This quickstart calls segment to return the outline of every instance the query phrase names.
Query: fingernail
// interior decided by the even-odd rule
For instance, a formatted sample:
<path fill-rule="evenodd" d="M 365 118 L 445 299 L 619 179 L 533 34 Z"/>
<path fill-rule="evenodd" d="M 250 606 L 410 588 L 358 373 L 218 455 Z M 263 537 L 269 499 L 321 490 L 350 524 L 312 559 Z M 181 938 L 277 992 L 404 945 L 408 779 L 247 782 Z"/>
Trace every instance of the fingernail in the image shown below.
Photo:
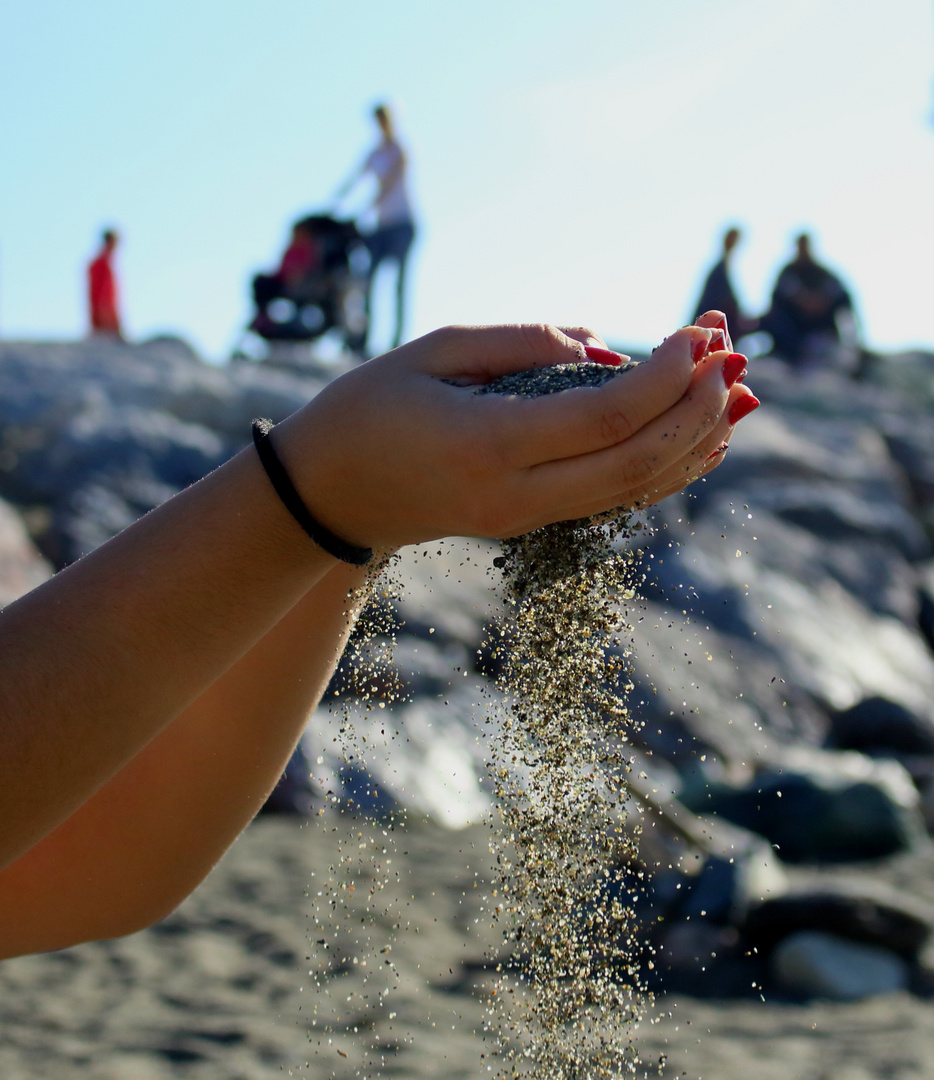
<path fill-rule="evenodd" d="M 728 415 L 728 421 L 731 426 L 737 424 L 740 420 L 759 407 L 760 401 L 751 394 L 747 394 L 734 401 L 730 408 Z"/>
<path fill-rule="evenodd" d="M 727 321 L 725 315 L 719 319 L 715 325 L 721 330 L 725 333 L 727 329 Z"/>
<path fill-rule="evenodd" d="M 608 349 L 590 346 L 586 346 L 584 350 L 585 354 L 589 360 L 602 364 L 612 366 L 619 366 L 622 362 L 623 358 L 621 354 Z"/>
<path fill-rule="evenodd" d="M 719 447 L 706 458 L 704 462 L 708 462 L 722 455 L 728 450 L 728 443 L 722 443 Z"/>
<path fill-rule="evenodd" d="M 692 350 L 692 357 L 695 364 L 699 362 L 706 354 L 709 342 L 709 338 L 703 337 L 698 339 L 693 343 Z"/>
<path fill-rule="evenodd" d="M 747 367 L 747 358 L 742 354 L 731 353 L 724 362 L 722 370 L 724 379 L 727 389 L 731 388 Z"/>
<path fill-rule="evenodd" d="M 721 329 L 715 331 L 712 336 L 708 347 L 708 351 L 711 352 L 721 351 L 726 348 L 726 339 L 724 331 Z"/>

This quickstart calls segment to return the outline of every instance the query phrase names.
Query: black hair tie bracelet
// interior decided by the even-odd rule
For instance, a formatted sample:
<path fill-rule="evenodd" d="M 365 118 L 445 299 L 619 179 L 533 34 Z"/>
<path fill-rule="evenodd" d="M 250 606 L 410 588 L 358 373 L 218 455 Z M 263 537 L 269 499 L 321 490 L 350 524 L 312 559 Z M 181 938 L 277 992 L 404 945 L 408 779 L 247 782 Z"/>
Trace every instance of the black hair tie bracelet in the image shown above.
<path fill-rule="evenodd" d="M 358 566 L 366 565 L 374 555 L 372 549 L 357 547 L 342 540 L 314 519 L 306 507 L 273 447 L 269 436 L 273 426 L 269 419 L 253 419 L 252 424 L 253 442 L 264 470 L 281 502 L 310 538 L 327 553 L 344 562 Z"/>

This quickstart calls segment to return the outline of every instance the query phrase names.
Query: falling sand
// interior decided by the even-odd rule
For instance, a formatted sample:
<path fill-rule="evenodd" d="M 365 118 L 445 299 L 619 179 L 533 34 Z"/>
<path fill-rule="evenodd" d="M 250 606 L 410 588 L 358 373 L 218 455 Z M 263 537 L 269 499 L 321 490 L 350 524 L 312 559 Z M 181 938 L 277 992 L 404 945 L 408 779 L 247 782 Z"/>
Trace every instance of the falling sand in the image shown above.
<path fill-rule="evenodd" d="M 626 511 L 592 520 L 561 522 L 503 542 L 503 554 L 495 561 L 503 572 L 508 622 L 498 629 L 504 662 L 498 682 L 509 706 L 491 761 L 499 820 L 493 843 L 500 874 L 500 894 L 495 912 L 514 953 L 511 963 L 503 964 L 490 1012 L 490 1029 L 500 1042 L 498 1073 L 551 1080 L 635 1075 L 641 1067 L 632 1032 L 648 1000 L 638 975 L 640 950 L 634 906 L 643 888 L 626 778 L 632 763 L 626 747 L 636 724 L 628 709 L 631 645 L 627 608 L 640 584 L 639 553 L 628 542 L 642 527 Z M 596 386 L 629 370 L 584 363 L 520 373 L 487 385 L 482 391 L 534 396 L 578 386 Z"/>
<path fill-rule="evenodd" d="M 490 710 L 489 769 L 496 801 L 491 847 L 499 874 L 487 911 L 503 942 L 490 960 L 497 973 L 486 1021 L 484 1071 L 495 1076 L 527 1076 L 535 1080 L 581 1080 L 636 1075 L 642 1067 L 632 1034 L 649 998 L 640 981 L 640 947 L 635 908 L 643 885 L 626 777 L 631 766 L 628 744 L 636 725 L 625 703 L 630 684 L 631 631 L 626 613 L 640 583 L 639 553 L 630 542 L 642 525 L 621 511 L 593 520 L 561 522 L 503 542 L 495 567 L 502 571 L 506 617 L 496 625 L 487 651 L 503 661 L 498 683 L 504 699 Z M 310 1040 L 326 1053 L 338 1031 L 367 1026 L 366 1014 L 376 1008 L 391 1019 L 395 984 L 393 945 L 409 925 L 393 859 L 400 834 L 391 814 L 355 829 L 350 845 L 345 839 L 324 880 L 312 882 L 313 920 L 309 973 L 321 991 L 342 964 L 368 968 L 362 999 L 342 1002 L 343 1022 L 318 999 L 311 1022 Z M 392 670 L 391 573 L 369 584 L 367 614 L 344 659 L 365 718 L 347 716 L 338 732 L 346 769 L 364 777 L 367 753 L 391 750 L 391 702 L 400 696 L 385 673 Z M 476 392 L 536 396 L 582 386 L 597 386 L 630 370 L 582 362 L 504 376 Z M 368 890 L 371 920 L 356 921 L 347 899 L 357 889 Z M 378 1075 L 382 1064 L 371 1060 L 356 1075 Z"/>

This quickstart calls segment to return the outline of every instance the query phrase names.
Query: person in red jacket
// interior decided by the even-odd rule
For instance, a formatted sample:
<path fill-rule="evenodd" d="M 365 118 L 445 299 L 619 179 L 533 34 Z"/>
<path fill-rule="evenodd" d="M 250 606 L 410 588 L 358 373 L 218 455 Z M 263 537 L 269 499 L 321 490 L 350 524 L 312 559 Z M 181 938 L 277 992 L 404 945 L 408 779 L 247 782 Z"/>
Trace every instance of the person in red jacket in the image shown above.
<path fill-rule="evenodd" d="M 119 238 L 115 230 L 109 229 L 103 232 L 101 249 L 88 267 L 88 286 L 90 327 L 92 335 L 108 335 L 123 340 L 123 335 L 117 308 L 117 286 L 112 260 Z"/>

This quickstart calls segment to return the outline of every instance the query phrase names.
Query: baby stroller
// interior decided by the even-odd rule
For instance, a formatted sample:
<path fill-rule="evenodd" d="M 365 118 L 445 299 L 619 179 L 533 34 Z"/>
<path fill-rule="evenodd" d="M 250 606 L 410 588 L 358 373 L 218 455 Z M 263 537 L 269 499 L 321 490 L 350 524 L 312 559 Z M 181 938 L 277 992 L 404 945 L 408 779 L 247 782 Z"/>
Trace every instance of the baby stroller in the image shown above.
<path fill-rule="evenodd" d="M 369 260 L 366 245 L 354 224 L 324 215 L 311 215 L 294 223 L 292 243 L 277 274 L 257 274 L 251 283 L 257 311 L 248 329 L 267 342 L 310 342 L 333 330 L 338 329 L 347 350 L 363 353 L 367 332 L 366 294 Z"/>

